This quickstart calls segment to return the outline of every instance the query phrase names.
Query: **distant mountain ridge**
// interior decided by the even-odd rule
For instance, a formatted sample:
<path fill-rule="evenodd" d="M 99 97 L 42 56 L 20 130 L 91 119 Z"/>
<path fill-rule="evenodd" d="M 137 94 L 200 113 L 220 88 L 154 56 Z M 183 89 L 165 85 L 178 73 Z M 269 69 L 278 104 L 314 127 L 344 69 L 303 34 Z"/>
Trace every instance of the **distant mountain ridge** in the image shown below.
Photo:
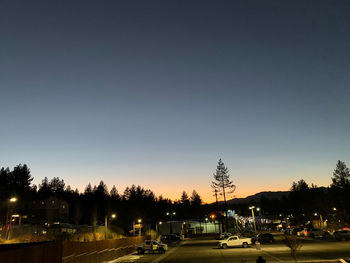
<path fill-rule="evenodd" d="M 262 191 L 264 192 L 260 192 L 253 195 L 248 196 L 244 198 L 235 198 L 227 201 L 228 204 L 240 204 L 252 202 L 259 202 L 262 196 L 267 199 L 282 199 L 285 195 L 286 197 L 289 195 L 290 191 Z M 222 202 L 223 201 L 219 202 L 222 203 Z"/>

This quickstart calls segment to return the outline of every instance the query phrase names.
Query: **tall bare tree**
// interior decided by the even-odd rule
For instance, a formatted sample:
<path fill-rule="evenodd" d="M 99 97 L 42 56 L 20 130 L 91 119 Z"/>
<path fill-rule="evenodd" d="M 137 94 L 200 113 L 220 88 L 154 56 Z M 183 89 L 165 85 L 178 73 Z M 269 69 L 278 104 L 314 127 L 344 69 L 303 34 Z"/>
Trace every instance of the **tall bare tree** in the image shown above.
<path fill-rule="evenodd" d="M 224 200 L 224 206 L 226 218 L 226 232 L 228 229 L 228 221 L 227 206 L 227 202 L 226 198 L 228 194 L 232 194 L 235 191 L 236 187 L 230 179 L 229 171 L 227 167 L 224 164 L 220 158 L 217 166 L 216 171 L 213 175 L 214 179 L 214 180 L 211 185 L 214 190 L 216 190 L 223 196 Z"/>

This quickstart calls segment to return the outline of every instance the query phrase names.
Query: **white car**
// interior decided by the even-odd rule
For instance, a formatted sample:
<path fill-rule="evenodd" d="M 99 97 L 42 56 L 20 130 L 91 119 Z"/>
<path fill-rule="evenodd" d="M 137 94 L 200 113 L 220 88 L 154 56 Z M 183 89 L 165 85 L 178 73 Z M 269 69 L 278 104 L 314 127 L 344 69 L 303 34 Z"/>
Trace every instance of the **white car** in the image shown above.
<path fill-rule="evenodd" d="M 250 244 L 251 246 L 252 242 L 251 238 L 248 238 L 236 236 L 232 236 L 224 240 L 218 242 L 218 244 L 219 248 L 223 248 L 224 249 L 228 247 L 242 247 L 247 248 Z"/>

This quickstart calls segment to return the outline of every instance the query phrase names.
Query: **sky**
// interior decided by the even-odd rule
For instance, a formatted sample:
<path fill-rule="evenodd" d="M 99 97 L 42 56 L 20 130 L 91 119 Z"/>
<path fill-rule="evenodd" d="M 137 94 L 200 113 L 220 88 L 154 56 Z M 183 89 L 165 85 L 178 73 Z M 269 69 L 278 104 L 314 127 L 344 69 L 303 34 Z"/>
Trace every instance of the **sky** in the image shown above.
<path fill-rule="evenodd" d="M 210 186 L 219 158 L 223 160 L 237 189 L 232 196 L 243 197 L 262 191 L 288 190 L 293 182 L 302 179 L 320 186 L 328 186 L 338 159 L 350 164 L 350 15 L 350 2 L 346 0 L 312 1 L 263 1 L 259 0 L 225 1 L 186 0 L 182 1 L 84 0 L 38 1 L 0 0 L 0 167 L 12 167 L 22 162 L 29 166 L 36 185 L 45 177 L 60 177 L 69 185 L 82 191 L 89 182 L 94 185 L 103 180 L 110 188 L 115 185 L 120 193 L 133 184 L 142 186 L 171 199 L 179 199 L 183 190 L 190 194 L 194 188 L 207 203 L 215 200 Z"/>

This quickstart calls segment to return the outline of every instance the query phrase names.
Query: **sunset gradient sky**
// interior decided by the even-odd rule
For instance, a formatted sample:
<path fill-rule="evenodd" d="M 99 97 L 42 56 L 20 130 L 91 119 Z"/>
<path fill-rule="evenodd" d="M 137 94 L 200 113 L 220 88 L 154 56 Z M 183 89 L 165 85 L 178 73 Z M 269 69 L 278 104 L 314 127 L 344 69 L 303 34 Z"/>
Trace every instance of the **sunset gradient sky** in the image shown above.
<path fill-rule="evenodd" d="M 68 184 L 83 191 L 87 183 L 98 184 L 101 179 L 111 188 L 114 183 L 120 192 L 132 184 L 141 185 L 171 199 L 179 199 L 183 189 L 190 193 L 195 188 L 206 202 L 214 201 L 210 185 L 219 157 L 229 167 L 232 180 L 237 185 L 236 196 L 242 197 L 261 191 L 289 189 L 293 181 L 303 178 L 309 183 L 328 186 L 337 160 L 350 161 L 350 62 L 350 2 L 345 0 L 330 1 L 207 1 L 203 0 L 165 1 L 34 1 L 3 0 L 0 4 L 0 121 L 0 166 L 12 167 L 21 162 L 29 165 L 36 185 L 45 177 L 59 176 Z"/>

